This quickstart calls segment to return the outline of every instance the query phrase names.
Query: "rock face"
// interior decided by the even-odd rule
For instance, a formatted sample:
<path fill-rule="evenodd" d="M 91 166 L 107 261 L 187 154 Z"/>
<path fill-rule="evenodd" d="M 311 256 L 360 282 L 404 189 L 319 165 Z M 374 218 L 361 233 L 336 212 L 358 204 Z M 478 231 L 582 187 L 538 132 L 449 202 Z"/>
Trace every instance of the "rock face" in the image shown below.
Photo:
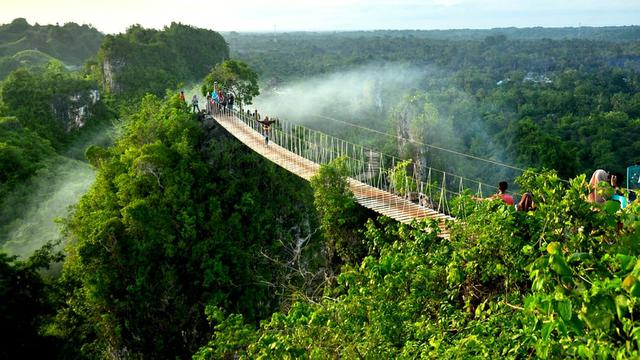
<path fill-rule="evenodd" d="M 100 99 L 100 95 L 98 89 L 86 89 L 70 95 L 66 94 L 61 94 L 54 96 L 50 105 L 52 112 L 57 120 L 64 124 L 67 133 L 85 126 L 87 120 L 92 114 L 95 105 Z"/>
<path fill-rule="evenodd" d="M 102 64 L 103 78 L 105 88 L 110 92 L 114 93 L 118 93 L 122 90 L 120 84 L 116 80 L 116 75 L 125 65 L 125 61 L 121 59 L 116 59 L 106 58 Z"/>

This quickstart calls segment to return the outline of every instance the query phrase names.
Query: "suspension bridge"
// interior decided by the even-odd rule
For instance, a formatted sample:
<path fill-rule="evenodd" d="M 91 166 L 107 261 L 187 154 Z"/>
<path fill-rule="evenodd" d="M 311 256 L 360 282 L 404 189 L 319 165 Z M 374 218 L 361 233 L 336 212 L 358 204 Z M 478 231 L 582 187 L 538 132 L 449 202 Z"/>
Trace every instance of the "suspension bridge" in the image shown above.
<path fill-rule="evenodd" d="M 482 197 L 482 187 L 488 185 L 466 178 L 397 158 L 326 134 L 303 126 L 283 121 L 279 121 L 270 127 L 269 145 L 265 144 L 262 129 L 262 124 L 257 122 L 253 116 L 237 111 L 223 110 L 214 110 L 208 115 L 232 135 L 251 149 L 276 164 L 308 181 L 315 175 L 323 164 L 327 164 L 336 159 L 342 158 L 346 166 L 349 187 L 359 204 L 375 212 L 403 223 L 410 223 L 414 220 L 427 218 L 436 220 L 440 230 L 439 237 L 448 238 L 447 222 L 455 220 L 450 203 L 453 196 L 473 187 L 476 195 Z M 465 206 L 463 201 L 457 206 Z"/>

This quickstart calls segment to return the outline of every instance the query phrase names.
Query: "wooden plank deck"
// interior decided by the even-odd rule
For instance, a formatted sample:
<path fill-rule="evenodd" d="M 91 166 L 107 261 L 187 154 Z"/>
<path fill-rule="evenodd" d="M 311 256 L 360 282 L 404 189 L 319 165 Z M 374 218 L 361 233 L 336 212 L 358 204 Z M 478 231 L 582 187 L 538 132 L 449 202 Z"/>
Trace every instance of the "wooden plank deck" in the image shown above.
<path fill-rule="evenodd" d="M 414 219 L 431 218 L 436 219 L 441 230 L 440 237 L 449 238 L 449 232 L 445 225 L 446 220 L 454 220 L 454 218 L 431 209 L 421 206 L 401 197 L 363 183 L 353 178 L 349 178 L 349 185 L 359 204 L 378 213 L 404 223 L 410 223 Z M 285 169 L 299 176 L 308 181 L 319 171 L 320 165 L 289 151 L 270 140 L 269 145 L 265 145 L 263 136 L 244 123 L 230 116 L 217 114 L 211 117 L 236 138 L 254 151 Z"/>

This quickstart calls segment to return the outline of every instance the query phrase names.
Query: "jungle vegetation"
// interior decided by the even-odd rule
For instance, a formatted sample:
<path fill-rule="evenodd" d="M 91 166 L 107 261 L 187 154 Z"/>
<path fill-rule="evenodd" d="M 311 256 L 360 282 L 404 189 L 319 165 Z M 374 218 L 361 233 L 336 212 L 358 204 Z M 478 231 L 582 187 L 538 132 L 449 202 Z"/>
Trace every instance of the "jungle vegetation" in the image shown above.
<path fill-rule="evenodd" d="M 134 26 L 124 34 L 106 37 L 95 60 L 88 60 L 81 72 L 70 72 L 54 60 L 39 72 L 22 68 L 12 72 L 0 85 L 0 195 L 11 193 L 16 185 L 38 176 L 50 158 L 63 154 L 88 127 L 70 128 L 53 106 L 83 91 L 100 90 L 102 95 L 92 112 L 95 122 L 117 120 L 114 143 L 89 146 L 83 156 L 96 172 L 94 183 L 63 220 L 64 248 L 50 244 L 24 259 L 0 253 L 0 318 L 9 336 L 0 336 L 0 358 L 40 357 L 85 359 L 120 358 L 424 358 L 638 358 L 640 350 L 640 323 L 635 314 L 640 296 L 639 211 L 637 200 L 622 210 L 614 202 L 588 203 L 587 173 L 600 166 L 618 172 L 637 157 L 640 108 L 637 28 L 592 29 L 577 36 L 571 31 L 534 30 L 529 37 L 519 30 L 438 33 L 390 32 L 281 35 L 275 43 L 272 35 L 228 34 L 229 48 L 219 34 L 174 23 L 161 31 Z M 398 96 L 368 124 L 393 134 L 404 120 L 412 137 L 489 157 L 497 146 L 521 167 L 532 167 L 517 178 L 520 189 L 534 193 L 536 211 L 519 212 L 498 200 L 477 202 L 465 195 L 455 200 L 473 204 L 463 220 L 450 224 L 450 239 L 438 238 L 438 227 L 428 221 L 404 225 L 371 213 L 357 205 L 347 187 L 341 160 L 322 167 L 310 184 L 253 153 L 216 125 L 191 112 L 176 94 L 181 83 L 202 79 L 230 56 L 237 65 L 262 79 L 262 94 L 289 81 L 375 61 L 407 62 L 416 67 L 437 65 L 438 69 Z M 103 69 L 104 61 L 118 64 L 109 89 Z M 187 40 L 201 37 L 212 46 L 198 50 Z M 378 145 L 401 154 L 401 144 L 388 140 Z M 343 134 L 372 144 L 369 135 L 352 131 Z M 462 130 L 484 128 L 482 137 Z"/>

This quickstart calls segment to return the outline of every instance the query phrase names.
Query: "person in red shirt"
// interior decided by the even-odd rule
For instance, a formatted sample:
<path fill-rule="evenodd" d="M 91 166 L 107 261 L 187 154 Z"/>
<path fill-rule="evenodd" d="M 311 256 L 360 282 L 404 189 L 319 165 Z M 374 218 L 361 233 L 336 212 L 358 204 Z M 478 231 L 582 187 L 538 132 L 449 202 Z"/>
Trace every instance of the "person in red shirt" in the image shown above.
<path fill-rule="evenodd" d="M 498 188 L 498 193 L 493 196 L 496 198 L 500 198 L 508 205 L 514 206 L 514 200 L 512 196 L 512 195 L 506 193 L 506 191 L 508 187 L 507 181 L 503 181 L 499 183 Z"/>

